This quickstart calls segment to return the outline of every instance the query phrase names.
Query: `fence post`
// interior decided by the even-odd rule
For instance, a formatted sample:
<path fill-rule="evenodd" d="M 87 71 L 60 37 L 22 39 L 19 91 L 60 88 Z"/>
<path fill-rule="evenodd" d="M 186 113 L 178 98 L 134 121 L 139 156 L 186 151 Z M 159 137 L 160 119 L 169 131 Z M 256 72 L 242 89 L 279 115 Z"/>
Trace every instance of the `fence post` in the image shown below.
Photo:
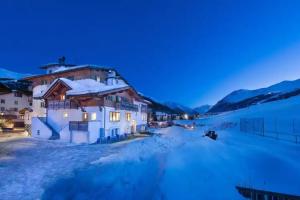
<path fill-rule="evenodd" d="M 292 124 L 292 131 L 294 135 L 295 133 L 295 119 L 293 119 Z"/>
<path fill-rule="evenodd" d="M 264 124 L 265 121 L 263 117 L 262 119 L 262 133 L 264 137 L 265 133 L 265 122 Z"/>
<path fill-rule="evenodd" d="M 276 137 L 278 141 L 279 137 L 277 127 L 277 119 L 276 117 L 274 123 L 275 123 L 275 127 Z"/>

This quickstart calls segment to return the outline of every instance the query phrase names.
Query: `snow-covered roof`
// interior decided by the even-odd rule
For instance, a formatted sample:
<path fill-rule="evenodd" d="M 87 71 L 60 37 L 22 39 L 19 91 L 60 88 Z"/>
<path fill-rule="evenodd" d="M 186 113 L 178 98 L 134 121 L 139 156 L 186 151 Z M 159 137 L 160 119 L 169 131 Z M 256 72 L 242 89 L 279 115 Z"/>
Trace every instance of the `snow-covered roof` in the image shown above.
<path fill-rule="evenodd" d="M 96 65 L 84 64 L 85 65 L 81 65 L 65 66 L 57 66 L 57 69 L 53 70 L 52 73 L 48 74 L 44 74 L 34 75 L 26 76 L 25 79 L 32 80 L 30 79 L 35 78 L 47 76 L 61 73 L 69 71 L 70 71 L 87 68 L 92 69 L 106 70 L 107 71 L 112 70 L 117 71 L 111 67 L 101 66 Z"/>
<path fill-rule="evenodd" d="M 84 68 L 89 67 L 95 68 L 99 68 L 101 69 L 106 67 L 101 66 L 86 64 L 82 65 L 78 65 L 69 67 L 71 66 L 61 66 L 57 68 L 57 69 L 52 72 L 53 73 L 61 72 L 71 70 Z"/>
<path fill-rule="evenodd" d="M 71 89 L 66 92 L 67 97 L 68 96 L 73 96 L 89 94 L 93 94 L 97 93 L 102 94 L 111 92 L 115 90 L 124 90 L 130 88 L 123 80 L 118 80 L 118 83 L 111 85 L 107 85 L 105 84 L 92 79 L 88 79 L 74 80 L 74 81 L 64 78 L 60 78 L 58 79 L 57 79 L 50 85 L 47 88 L 41 95 L 40 93 L 40 97 L 44 96 L 50 89 L 55 84 L 59 81 L 61 81 L 65 84 L 71 88 Z"/>

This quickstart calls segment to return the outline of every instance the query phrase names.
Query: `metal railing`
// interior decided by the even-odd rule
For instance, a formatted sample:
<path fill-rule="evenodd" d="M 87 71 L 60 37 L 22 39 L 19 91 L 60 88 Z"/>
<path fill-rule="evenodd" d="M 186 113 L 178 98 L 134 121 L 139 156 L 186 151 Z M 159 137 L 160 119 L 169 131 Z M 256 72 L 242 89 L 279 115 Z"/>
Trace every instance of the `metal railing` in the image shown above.
<path fill-rule="evenodd" d="M 270 119 L 260 118 L 241 118 L 240 121 L 240 131 L 242 132 L 254 134 L 266 137 L 274 138 L 279 140 L 283 140 L 298 143 L 300 143 L 300 120 L 296 119 L 282 119 L 274 118 Z"/>

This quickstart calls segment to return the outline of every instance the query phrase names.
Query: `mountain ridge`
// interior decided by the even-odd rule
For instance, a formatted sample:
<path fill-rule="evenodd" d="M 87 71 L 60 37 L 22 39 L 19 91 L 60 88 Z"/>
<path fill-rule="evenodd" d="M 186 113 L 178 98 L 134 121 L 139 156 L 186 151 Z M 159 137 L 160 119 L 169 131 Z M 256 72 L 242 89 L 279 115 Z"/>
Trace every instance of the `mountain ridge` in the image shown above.
<path fill-rule="evenodd" d="M 253 105 L 289 98 L 293 96 L 300 95 L 300 78 L 292 81 L 282 81 L 278 83 L 272 85 L 268 87 L 253 90 L 241 89 L 231 92 L 209 109 L 208 113 L 217 113 L 235 110 Z"/>

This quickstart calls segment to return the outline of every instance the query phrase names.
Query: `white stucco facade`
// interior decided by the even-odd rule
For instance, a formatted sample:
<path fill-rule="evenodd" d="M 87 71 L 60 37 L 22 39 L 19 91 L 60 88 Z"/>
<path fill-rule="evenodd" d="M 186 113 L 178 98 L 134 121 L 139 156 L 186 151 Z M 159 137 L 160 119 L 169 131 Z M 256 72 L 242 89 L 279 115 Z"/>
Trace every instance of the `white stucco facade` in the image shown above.
<path fill-rule="evenodd" d="M 84 107 L 84 112 L 79 108 L 77 109 L 69 109 L 47 110 L 46 119 L 47 124 L 53 128 L 60 136 L 60 140 L 65 142 L 80 143 L 94 143 L 101 138 L 114 137 L 118 134 L 119 135 L 129 134 L 140 130 L 144 130 L 146 126 L 147 122 L 147 113 L 140 112 L 140 107 L 138 112 L 123 110 L 119 110 L 112 107 L 98 107 L 95 106 L 91 107 Z M 69 130 L 69 122 L 82 122 L 84 113 L 88 115 L 88 131 Z M 51 137 L 48 130 L 46 131 L 46 135 L 38 135 L 37 132 L 42 133 L 46 128 L 39 122 L 33 121 L 32 126 L 33 136 L 43 138 L 47 137 Z M 120 113 L 120 121 L 110 121 L 110 112 L 116 112 Z M 129 113 L 130 115 L 130 119 L 126 118 Z M 134 102 L 138 105 L 142 103 Z M 38 128 L 41 126 L 43 128 Z"/>
<path fill-rule="evenodd" d="M 147 114 L 145 108 L 147 106 L 139 95 L 123 80 L 116 77 L 116 72 L 110 72 L 106 84 L 90 78 L 81 78 L 77 75 L 79 79 L 69 78 L 59 78 L 52 80 L 50 85 L 48 80 L 46 85 L 38 85 L 33 88 L 33 96 L 34 98 L 32 107 L 33 111 L 31 116 L 38 119 L 42 117 L 46 120 L 32 121 L 32 130 L 37 132 L 33 134 L 35 137 L 49 137 L 48 132 L 43 136 L 36 133 L 41 133 L 47 127 L 52 131 L 51 139 L 55 138 L 65 142 L 78 143 L 95 143 L 100 139 L 118 137 L 125 134 L 135 133 L 145 129 L 147 122 Z M 47 82 L 44 80 L 39 80 L 42 84 Z M 47 100 L 47 105 L 45 105 L 43 99 Z M 43 126 L 40 122 L 44 122 Z"/>
<path fill-rule="evenodd" d="M 4 94 L 0 95 L 0 111 L 5 114 L 8 114 L 19 115 L 19 111 L 25 108 L 27 108 L 31 107 L 30 101 L 31 103 L 31 97 L 24 94 L 23 94 L 20 96 L 15 96 L 15 94 L 14 92 L 10 92 L 12 93 Z"/>

